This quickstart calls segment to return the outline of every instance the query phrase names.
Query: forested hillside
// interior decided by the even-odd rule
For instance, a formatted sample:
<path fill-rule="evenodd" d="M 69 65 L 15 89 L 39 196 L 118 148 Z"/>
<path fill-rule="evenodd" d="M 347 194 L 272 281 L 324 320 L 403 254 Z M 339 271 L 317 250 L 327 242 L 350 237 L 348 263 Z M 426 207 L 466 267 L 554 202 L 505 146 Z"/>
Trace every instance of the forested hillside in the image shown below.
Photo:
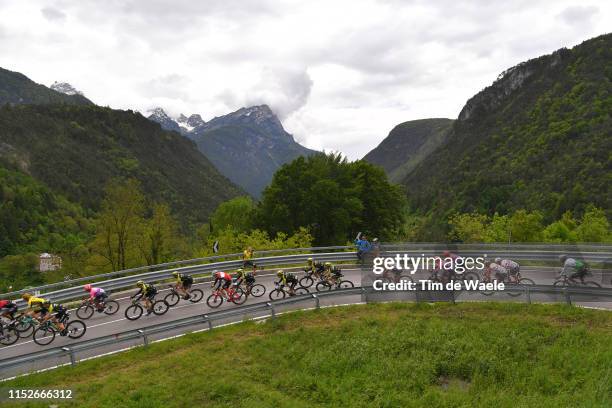
<path fill-rule="evenodd" d="M 367 154 L 363 159 L 384 168 L 391 181 L 399 182 L 414 168 L 445 141 L 452 124 L 454 120 L 441 118 L 437 119 L 423 119 L 404 122 L 394 127 L 386 138 L 374 149 Z"/>
<path fill-rule="evenodd" d="M 0 165 L 30 175 L 57 193 L 89 210 L 98 210 L 105 185 L 113 178 L 134 178 L 140 181 L 148 200 L 168 203 L 184 225 L 204 222 L 218 204 L 239 194 L 240 190 L 219 173 L 197 149 L 193 142 L 178 134 L 162 130 L 160 126 L 131 111 L 121 111 L 95 106 L 55 105 L 6 105 L 0 108 Z"/>
<path fill-rule="evenodd" d="M 48 88 L 46 86 L 35 83 L 21 73 L 15 72 L 0 68 L 0 105 L 9 104 L 66 104 L 89 105 L 93 103 L 83 96 L 78 94 L 74 95 L 67 95 Z"/>
<path fill-rule="evenodd" d="M 541 211 L 545 222 L 559 219 L 568 209 L 579 217 L 591 203 L 607 210 L 609 218 L 612 210 L 612 119 L 612 35 L 605 35 L 584 42 L 570 50 L 563 49 L 518 65 L 506 71 L 498 80 L 469 100 L 454 123 L 446 143 L 433 153 L 403 180 L 413 209 L 430 215 L 431 221 L 441 226 L 453 212 L 477 212 L 485 214 L 506 214 L 521 209 Z"/>

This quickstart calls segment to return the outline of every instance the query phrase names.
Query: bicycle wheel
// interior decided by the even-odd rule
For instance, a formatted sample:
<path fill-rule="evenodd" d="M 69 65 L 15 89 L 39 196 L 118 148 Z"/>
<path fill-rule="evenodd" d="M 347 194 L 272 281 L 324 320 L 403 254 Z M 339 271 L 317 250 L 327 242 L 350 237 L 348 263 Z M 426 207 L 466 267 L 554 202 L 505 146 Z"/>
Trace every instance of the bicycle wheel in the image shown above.
<path fill-rule="evenodd" d="M 515 297 L 525 294 L 525 287 L 528 286 L 534 286 L 535 282 L 532 280 L 528 278 L 521 278 L 519 281 L 518 285 L 515 285 L 519 287 L 517 288 L 522 288 L 523 290 L 519 292 L 510 292 L 506 293 L 510 296 Z"/>
<path fill-rule="evenodd" d="M 233 295 L 232 302 L 237 305 L 240 305 L 246 302 L 247 298 L 247 296 L 245 292 L 240 288 L 236 288 L 234 293 Z"/>
<path fill-rule="evenodd" d="M 16 342 L 17 342 L 20 337 L 20 333 L 13 327 L 4 326 L 2 329 L 2 337 L 0 340 L 0 344 L 6 345 L 10 345 L 15 343 Z"/>
<path fill-rule="evenodd" d="M 105 303 L 104 313 L 107 315 L 113 315 L 118 312 L 120 306 L 118 302 L 113 300 L 107 300 Z"/>
<path fill-rule="evenodd" d="M 138 304 L 133 304 L 126 308 L 125 313 L 125 317 L 129 320 L 135 320 L 139 319 L 142 315 L 144 311 L 142 307 Z"/>
<path fill-rule="evenodd" d="M 56 333 L 54 329 L 45 324 L 46 325 L 39 326 L 35 331 L 34 329 L 33 338 L 34 342 L 39 345 L 47 345 L 51 343 L 54 339 L 56 335 Z"/>
<path fill-rule="evenodd" d="M 162 315 L 166 313 L 169 309 L 169 307 L 168 303 L 164 300 L 159 300 L 154 302 L 152 306 L 152 310 L 153 314 L 158 315 Z"/>
<path fill-rule="evenodd" d="M 216 308 L 220 306 L 223 303 L 224 299 L 223 297 L 217 294 L 213 293 L 208 297 L 206 301 L 207 305 L 211 308 Z"/>
<path fill-rule="evenodd" d="M 308 288 L 303 287 L 299 287 L 295 289 L 295 295 L 304 295 L 309 293 L 309 292 Z"/>
<path fill-rule="evenodd" d="M 68 323 L 65 327 L 65 331 L 66 331 L 68 337 L 72 339 L 77 339 L 81 337 L 85 334 L 86 330 L 86 326 L 85 323 L 79 320 L 73 320 Z"/>
<path fill-rule="evenodd" d="M 315 290 L 319 292 L 324 291 L 328 291 L 332 288 L 330 284 L 326 282 L 322 281 L 320 282 L 318 282 L 315 288 L 317 289 Z"/>
<path fill-rule="evenodd" d="M 264 285 L 260 284 L 256 284 L 252 286 L 250 290 L 250 294 L 254 297 L 260 297 L 264 295 L 266 291 L 266 289 Z"/>
<path fill-rule="evenodd" d="M 557 279 L 553 284 L 554 287 L 564 287 L 568 286 L 568 284 L 566 280 L 562 279 Z"/>
<path fill-rule="evenodd" d="M 166 295 L 164 299 L 169 306 L 174 306 L 180 301 L 180 297 L 177 293 L 173 292 L 172 292 L 167 295 Z"/>
<path fill-rule="evenodd" d="M 272 290 L 269 295 L 270 300 L 278 300 L 283 299 L 286 297 L 286 293 L 282 290 L 277 288 L 277 289 Z"/>
<path fill-rule="evenodd" d="M 94 307 L 89 304 L 83 304 L 77 309 L 76 314 L 80 319 L 88 319 L 92 317 L 94 313 Z"/>
<path fill-rule="evenodd" d="M 190 296 L 189 301 L 193 303 L 197 303 L 202 300 L 202 299 L 204 295 L 203 291 L 199 289 L 194 289 L 189 292 Z"/>
<path fill-rule="evenodd" d="M 601 288 L 601 285 L 599 283 L 592 281 L 585 281 L 584 284 L 585 286 L 590 287 L 594 287 Z"/>
<path fill-rule="evenodd" d="M 304 277 L 300 279 L 299 283 L 302 287 L 307 288 L 311 287 L 314 283 L 314 280 L 309 276 L 304 276 Z"/>
<path fill-rule="evenodd" d="M 20 333 L 20 337 L 25 338 L 23 337 L 28 337 L 32 335 L 36 325 L 36 323 L 32 320 L 25 321 L 21 320 L 15 327 L 16 330 Z"/>
<path fill-rule="evenodd" d="M 402 274 L 399 279 L 399 283 L 403 283 L 414 282 L 414 280 L 411 275 Z"/>
<path fill-rule="evenodd" d="M 343 280 L 339 282 L 337 286 L 342 289 L 350 288 L 354 288 L 354 283 L 348 280 Z"/>

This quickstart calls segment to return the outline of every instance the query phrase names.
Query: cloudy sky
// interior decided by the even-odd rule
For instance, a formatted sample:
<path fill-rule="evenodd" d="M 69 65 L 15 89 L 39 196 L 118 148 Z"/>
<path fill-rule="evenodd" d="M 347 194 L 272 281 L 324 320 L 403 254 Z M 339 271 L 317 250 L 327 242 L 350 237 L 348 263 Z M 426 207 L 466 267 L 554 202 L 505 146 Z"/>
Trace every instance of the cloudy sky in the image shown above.
<path fill-rule="evenodd" d="M 408 120 L 431 117 L 456 117 L 467 99 L 493 81 L 502 70 L 526 60 L 610 31 L 612 20 L 612 1 L 518 0 L 505 2 L 446 0 L 381 1 L 359 0 L 311 1 L 183 0 L 66 0 L 44 1 L 0 0 L 0 66 L 23 73 L 37 82 L 49 85 L 56 80 L 70 82 L 96 103 L 117 108 L 145 111 L 159 105 L 173 115 L 199 113 L 206 120 L 252 104 L 268 103 L 298 141 L 312 148 L 340 151 L 355 160 L 377 145 L 395 124 Z"/>

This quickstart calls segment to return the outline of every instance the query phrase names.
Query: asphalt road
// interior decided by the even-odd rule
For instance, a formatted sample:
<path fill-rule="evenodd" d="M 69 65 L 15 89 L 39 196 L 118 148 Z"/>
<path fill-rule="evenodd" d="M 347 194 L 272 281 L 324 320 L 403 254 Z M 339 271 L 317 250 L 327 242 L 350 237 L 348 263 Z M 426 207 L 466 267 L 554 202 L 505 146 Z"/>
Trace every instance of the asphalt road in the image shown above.
<path fill-rule="evenodd" d="M 186 317 L 200 315 L 214 311 L 237 307 L 229 302 L 216 309 L 211 309 L 206 305 L 205 300 L 211 292 L 210 283 L 195 283 L 194 287 L 204 290 L 204 298 L 198 304 L 182 300 L 164 315 L 158 316 L 152 314 L 148 316 L 143 315 L 138 321 L 128 321 L 124 314 L 126 307 L 130 305 L 129 297 L 137 290 L 110 295 L 120 303 L 120 309 L 115 315 L 109 316 L 102 313 L 95 313 L 92 318 L 86 320 L 87 332 L 81 339 L 75 340 L 59 336 L 48 346 L 37 345 L 31 338 L 21 339 L 16 344 L 8 346 L 0 346 L 0 360 L 23 355 L 42 350 L 47 347 L 69 346 L 73 343 L 146 327 L 155 324 L 172 321 Z M 522 271 L 523 277 L 529 277 L 539 284 L 552 284 L 559 268 L 525 267 Z M 462 292 L 456 300 L 461 301 L 485 301 L 494 300 L 525 302 L 525 296 L 511 297 L 504 293 L 497 293 L 492 296 L 484 296 L 477 292 Z M 142 341 L 122 341 L 114 345 L 81 352 L 76 358 L 82 359 L 116 351 L 142 343 Z M 249 298 L 245 304 L 257 303 L 269 300 L 268 293 L 273 288 L 274 270 L 259 272 L 256 282 L 266 285 L 266 292 L 261 298 Z M 1 377 L 67 363 L 67 358 L 58 359 L 54 358 L 32 364 L 27 367 L 20 367 L 10 372 L 1 373 Z M 361 295 L 348 295 L 321 299 L 321 306 L 363 302 Z M 205 324 L 163 333 L 152 337 L 151 341 L 174 336 L 187 332 L 207 329 Z M 361 283 L 362 271 L 353 267 L 352 269 L 343 269 L 344 279 L 349 279 L 358 287 Z M 586 299 L 574 303 L 584 306 L 612 309 L 612 302 L 599 300 L 591 301 Z M 553 297 L 542 296 L 531 299 L 535 302 L 558 302 L 562 300 Z M 167 287 L 157 286 L 160 290 L 156 299 L 161 299 L 169 293 Z M 414 281 L 427 278 L 428 272 L 418 272 L 413 277 Z M 278 311 L 308 307 L 306 302 L 292 307 L 289 306 Z M 263 316 L 268 312 L 261 312 L 259 316 L 255 313 L 245 317 L 254 318 Z M 215 323 L 215 325 L 230 323 L 236 317 Z M 411 300 L 407 296 L 397 294 L 397 300 Z M 73 309 L 70 319 L 79 319 Z M 593 280 L 601 280 L 601 276 L 596 275 Z M 386 300 L 394 300 L 393 294 Z"/>

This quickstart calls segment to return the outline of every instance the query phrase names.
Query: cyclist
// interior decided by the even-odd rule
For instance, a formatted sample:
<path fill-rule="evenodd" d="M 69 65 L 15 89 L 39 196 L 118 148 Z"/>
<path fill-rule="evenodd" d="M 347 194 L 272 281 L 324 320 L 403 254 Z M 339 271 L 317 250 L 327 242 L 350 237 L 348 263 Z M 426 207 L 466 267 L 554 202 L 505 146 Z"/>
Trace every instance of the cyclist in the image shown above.
<path fill-rule="evenodd" d="M 508 275 L 508 270 L 495 262 L 487 261 L 485 263 L 485 269 L 484 276 L 486 281 L 491 282 L 492 280 L 492 274 L 494 274 L 497 281 L 504 282 Z"/>
<path fill-rule="evenodd" d="M 214 271 L 213 274 L 214 280 L 212 284 L 213 290 L 219 290 L 226 298 L 230 298 L 226 290 L 231 286 L 233 280 L 231 274 L 224 272 L 218 271 Z"/>
<path fill-rule="evenodd" d="M 94 287 L 90 284 L 86 284 L 84 287 L 84 291 L 89 292 L 89 301 L 94 303 L 96 308 L 100 313 L 103 309 L 103 304 L 108 296 L 107 295 L 103 288 Z"/>
<path fill-rule="evenodd" d="M 560 262 L 563 264 L 563 268 L 559 274 L 573 281 L 578 277 L 583 285 L 584 283 L 584 279 L 588 272 L 588 265 L 583 261 L 568 257 L 567 255 L 560 255 L 559 258 Z"/>
<path fill-rule="evenodd" d="M 461 257 L 455 253 L 445 250 L 442 254 L 442 258 L 440 264 L 442 267 L 440 271 L 441 273 L 441 279 L 445 282 L 449 282 L 455 273 L 455 266 L 458 259 Z M 449 259 L 452 260 L 452 266 L 447 265 Z"/>
<path fill-rule="evenodd" d="M 247 273 L 243 268 L 239 268 L 236 272 L 233 277 L 233 281 L 236 286 L 240 286 L 246 280 L 247 284 L 252 283 L 255 281 L 253 274 L 254 273 Z"/>
<path fill-rule="evenodd" d="M 285 286 L 289 288 L 289 295 L 295 295 L 295 286 L 299 283 L 295 275 L 291 273 L 286 273 L 282 270 L 278 270 L 277 275 L 279 279 L 275 284 L 278 288 L 279 285 L 281 289 Z"/>
<path fill-rule="evenodd" d="M 253 248 L 250 246 L 244 250 L 243 255 L 243 268 L 251 267 L 253 268 L 253 272 L 256 272 L 256 266 L 253 262 L 252 260 L 254 252 Z"/>
<path fill-rule="evenodd" d="M 177 271 L 172 272 L 172 274 L 177 280 L 175 287 L 177 291 L 185 300 L 189 299 L 190 297 L 189 291 L 193 283 L 193 278 L 189 275 L 181 273 Z"/>
<path fill-rule="evenodd" d="M 512 260 L 508 259 L 501 259 L 499 257 L 495 259 L 495 263 L 501 266 L 507 270 L 509 274 L 509 278 L 511 282 L 518 283 L 519 279 L 520 265 L 516 262 Z"/>
<path fill-rule="evenodd" d="M 0 316 L 4 317 L 12 321 L 13 320 L 15 319 L 14 315 L 18 308 L 17 305 L 10 300 L 0 300 Z"/>
<path fill-rule="evenodd" d="M 49 310 L 51 304 L 49 300 L 40 297 L 36 297 L 29 293 L 25 293 L 21 295 L 23 300 L 27 301 L 28 309 L 24 314 L 31 317 L 38 319 L 42 318 Z"/>
<path fill-rule="evenodd" d="M 325 269 L 323 264 L 322 263 L 318 261 L 314 261 L 313 258 L 308 258 L 307 261 L 307 267 L 305 268 L 305 272 L 309 272 L 316 276 L 321 276 L 324 270 Z"/>
<path fill-rule="evenodd" d="M 60 335 L 64 336 L 68 333 L 65 332 L 65 326 L 62 320 L 67 313 L 67 309 L 63 305 L 59 304 L 51 304 L 49 311 L 49 315 L 47 319 L 52 319 L 57 326 L 59 330 Z M 52 315 L 51 313 L 55 313 Z"/>
<path fill-rule="evenodd" d="M 134 295 L 130 298 L 138 301 L 144 297 L 144 303 L 147 310 L 147 315 L 150 315 L 152 312 L 153 302 L 155 297 L 157 293 L 157 289 L 151 284 L 148 284 L 141 280 L 136 283 L 136 285 L 140 290 Z"/>

